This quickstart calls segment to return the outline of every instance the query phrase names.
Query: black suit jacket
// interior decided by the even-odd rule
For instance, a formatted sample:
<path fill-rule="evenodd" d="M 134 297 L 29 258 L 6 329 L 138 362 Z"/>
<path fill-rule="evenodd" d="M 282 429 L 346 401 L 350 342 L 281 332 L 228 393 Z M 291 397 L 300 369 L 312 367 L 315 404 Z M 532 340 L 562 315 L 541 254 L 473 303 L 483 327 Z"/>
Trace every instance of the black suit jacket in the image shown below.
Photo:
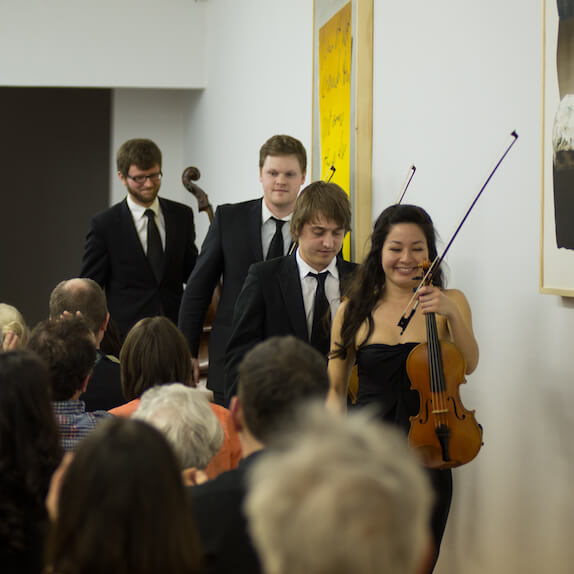
<path fill-rule="evenodd" d="M 235 304 L 251 264 L 263 260 L 261 237 L 262 199 L 257 199 L 235 204 L 226 204 L 218 207 L 201 249 L 196 265 L 186 285 L 179 312 L 179 326 L 188 341 L 192 355 L 197 356 L 205 316 L 210 304 L 213 292 L 220 278 L 223 277 L 223 286 L 218 308 L 213 322 L 209 342 L 209 360 L 208 387 L 217 392 L 224 392 L 224 368 L 225 350 L 230 336 Z"/>
<path fill-rule="evenodd" d="M 243 503 L 247 490 L 246 477 L 248 470 L 262 451 L 258 451 L 241 460 L 237 468 L 223 473 L 214 479 L 204 484 L 187 488 L 192 500 L 192 510 L 199 532 L 206 559 L 205 572 L 216 574 L 258 574 L 262 572 L 258 557 L 252 545 L 247 526 L 247 520 L 243 510 Z"/>
<path fill-rule="evenodd" d="M 225 393 L 227 402 L 235 393 L 238 367 L 245 354 L 258 343 L 273 336 L 292 335 L 309 343 L 309 339 L 303 297 L 296 258 L 293 254 L 252 265 L 236 304 L 232 332 L 227 348 L 225 367 Z M 356 264 L 337 258 L 337 267 L 339 272 L 340 290 L 343 294 L 352 273 L 356 269 Z"/>
<path fill-rule="evenodd" d="M 80 399 L 85 402 L 87 412 L 98 410 L 109 410 L 115 407 L 125 404 L 126 400 L 123 394 L 121 382 L 120 367 L 119 361 L 116 357 L 104 355 L 101 351 L 97 350 L 97 361 L 89 380 L 86 392 L 81 395 Z"/>
<path fill-rule="evenodd" d="M 165 315 L 176 323 L 184 284 L 193 268 L 197 257 L 197 249 L 195 245 L 195 230 L 192 210 L 183 204 L 160 198 L 160 207 L 164 216 L 166 236 L 164 252 L 164 267 L 161 281 L 157 281 L 150 266 L 138 235 L 126 199 L 92 218 L 86 239 L 82 267 L 80 276 L 92 278 L 104 288 L 110 314 L 117 325 L 123 338 L 134 323 L 146 316 Z"/>

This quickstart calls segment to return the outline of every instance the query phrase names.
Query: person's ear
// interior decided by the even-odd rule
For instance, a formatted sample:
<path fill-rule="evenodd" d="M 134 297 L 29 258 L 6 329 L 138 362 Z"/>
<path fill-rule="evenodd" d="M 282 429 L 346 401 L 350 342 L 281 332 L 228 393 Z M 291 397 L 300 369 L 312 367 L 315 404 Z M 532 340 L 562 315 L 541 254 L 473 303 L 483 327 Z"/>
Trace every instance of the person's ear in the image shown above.
<path fill-rule="evenodd" d="M 92 374 L 92 371 L 90 371 L 90 372 L 85 378 L 83 382 L 81 387 L 82 389 L 82 393 L 85 393 L 87 389 L 88 385 L 88 383 Z"/>
<path fill-rule="evenodd" d="M 237 432 L 241 432 L 245 427 L 243 410 L 242 405 L 240 400 L 237 396 L 233 396 L 231 400 L 229 408 L 234 427 Z"/>
<path fill-rule="evenodd" d="M 200 470 L 194 467 L 190 467 L 185 469 L 181 472 L 184 486 L 195 486 L 207 482 L 208 478 L 207 474 L 204 470 Z"/>

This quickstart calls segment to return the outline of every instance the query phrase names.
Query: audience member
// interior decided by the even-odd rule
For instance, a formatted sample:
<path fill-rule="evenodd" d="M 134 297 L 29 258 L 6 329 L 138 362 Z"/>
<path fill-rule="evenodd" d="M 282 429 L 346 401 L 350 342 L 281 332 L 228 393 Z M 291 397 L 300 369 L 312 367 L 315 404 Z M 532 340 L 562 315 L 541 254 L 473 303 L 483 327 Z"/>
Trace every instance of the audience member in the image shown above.
<path fill-rule="evenodd" d="M 47 364 L 50 371 L 53 407 L 56 418 L 59 425 L 62 445 L 66 451 L 74 450 L 79 441 L 92 431 L 101 419 L 110 415 L 105 411 L 86 412 L 85 404 L 79 397 L 85 392 L 96 358 L 96 352 L 94 336 L 83 318 L 74 316 L 62 319 L 42 321 L 35 326 L 30 337 L 28 348 L 36 352 Z"/>
<path fill-rule="evenodd" d="M 280 437 L 254 465 L 250 474 L 246 509 L 252 538 L 267 574 L 290 574 L 295 572 L 309 574 L 416 574 L 425 571 L 432 553 L 431 535 L 429 526 L 432 494 L 428 478 L 400 433 L 363 412 L 345 417 L 326 412 L 322 403 L 305 410 L 289 432 Z"/>
<path fill-rule="evenodd" d="M 210 406 L 206 393 L 198 389 L 191 388 L 179 383 L 155 386 L 143 393 L 140 403 L 132 418 L 142 420 L 154 426 L 164 434 L 177 456 L 183 476 L 184 483 L 189 486 L 207 481 L 206 467 L 223 445 L 224 433 L 222 427 Z"/>
<path fill-rule="evenodd" d="M 273 433 L 293 417 L 297 406 L 310 399 L 325 399 L 329 384 L 324 357 L 310 345 L 292 336 L 271 338 L 252 349 L 245 357 L 239 369 L 239 389 L 231 404 L 231 413 L 241 441 L 243 458 L 237 469 L 223 473 L 214 480 L 190 488 L 194 511 L 206 557 L 207 571 L 220 574 L 229 573 L 256 573 L 261 571 L 257 556 L 251 544 L 242 507 L 246 489 L 245 479 L 246 473 L 262 451 Z"/>
<path fill-rule="evenodd" d="M 50 401 L 49 374 L 45 364 L 33 353 L 24 349 L 0 354 L 0 562 L 3 574 L 38 574 L 42 571 L 43 557 L 43 542 L 48 519 L 44 504 L 52 474 L 58 466 L 62 455 L 57 424 L 54 419 Z"/>
<path fill-rule="evenodd" d="M 96 361 L 86 392 L 80 397 L 86 404 L 86 410 L 107 410 L 125 403 L 122 391 L 121 384 L 119 361 L 116 357 L 105 355 L 100 349 L 110 318 L 104 293 L 101 287 L 93 279 L 83 278 L 75 278 L 60 282 L 50 294 L 49 307 L 50 318 L 58 319 L 66 312 L 74 314 L 79 313 L 85 320 L 95 337 L 97 354 Z"/>
<path fill-rule="evenodd" d="M 16 307 L 5 303 L 0 303 L 0 351 L 7 351 L 25 347 L 29 337 L 29 329 L 25 322 L 23 317 Z"/>
<path fill-rule="evenodd" d="M 138 407 L 141 395 L 147 390 L 156 385 L 178 382 L 188 386 L 193 386 L 192 366 L 189 349 L 182 332 L 170 321 L 165 316 L 141 319 L 129 332 L 120 353 L 121 376 L 124 395 L 129 402 L 110 411 L 113 415 L 127 417 L 132 415 Z M 241 447 L 237 433 L 232 423 L 230 412 L 223 407 L 210 403 L 212 409 L 222 426 L 224 433 L 224 442 L 219 452 L 211 461 L 206 470 L 209 478 L 214 478 L 219 473 L 236 467 L 241 457 Z"/>
<path fill-rule="evenodd" d="M 66 470 L 53 480 L 49 500 L 54 522 L 47 544 L 47 571 L 62 574 L 195 574 L 200 572 L 200 549 L 190 507 L 186 499 L 175 455 L 160 432 L 144 422 L 120 419 L 113 419 L 101 425 L 81 444 Z"/>

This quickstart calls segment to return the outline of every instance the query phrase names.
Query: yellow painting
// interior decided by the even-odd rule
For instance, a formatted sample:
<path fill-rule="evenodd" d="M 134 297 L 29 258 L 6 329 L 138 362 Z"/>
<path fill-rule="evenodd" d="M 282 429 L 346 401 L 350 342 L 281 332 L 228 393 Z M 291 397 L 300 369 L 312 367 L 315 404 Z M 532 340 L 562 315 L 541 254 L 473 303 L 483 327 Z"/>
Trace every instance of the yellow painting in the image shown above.
<path fill-rule="evenodd" d="M 331 181 L 338 184 L 348 193 L 350 189 L 350 178 L 351 158 L 350 154 L 351 106 L 351 62 L 352 44 L 351 25 L 352 7 L 350 1 L 319 29 L 319 104 L 320 126 L 321 172 L 323 178 L 327 179 L 332 175 Z M 350 237 L 346 236 L 343 248 L 343 254 L 346 259 L 350 259 Z"/>

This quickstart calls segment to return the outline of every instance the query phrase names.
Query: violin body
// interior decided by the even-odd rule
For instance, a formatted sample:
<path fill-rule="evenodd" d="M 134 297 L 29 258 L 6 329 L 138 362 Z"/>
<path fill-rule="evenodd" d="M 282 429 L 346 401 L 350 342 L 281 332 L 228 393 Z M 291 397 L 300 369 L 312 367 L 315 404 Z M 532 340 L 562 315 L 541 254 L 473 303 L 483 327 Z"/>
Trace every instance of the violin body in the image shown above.
<path fill-rule="evenodd" d="M 410 429 L 408 437 L 410 446 L 421 455 L 424 466 L 435 469 L 447 469 L 466 464 L 476 457 L 482 445 L 482 428 L 475 419 L 474 412 L 466 409 L 460 400 L 459 385 L 465 382 L 465 360 L 458 348 L 450 341 L 439 341 L 436 335 L 436 321 L 433 313 L 431 318 L 427 314 L 427 335 L 430 321 L 434 324 L 434 334 L 430 333 L 429 342 L 417 345 L 408 356 L 406 364 L 407 373 L 411 382 L 411 388 L 418 391 L 420 400 L 420 407 L 418 415 L 410 417 Z"/>

